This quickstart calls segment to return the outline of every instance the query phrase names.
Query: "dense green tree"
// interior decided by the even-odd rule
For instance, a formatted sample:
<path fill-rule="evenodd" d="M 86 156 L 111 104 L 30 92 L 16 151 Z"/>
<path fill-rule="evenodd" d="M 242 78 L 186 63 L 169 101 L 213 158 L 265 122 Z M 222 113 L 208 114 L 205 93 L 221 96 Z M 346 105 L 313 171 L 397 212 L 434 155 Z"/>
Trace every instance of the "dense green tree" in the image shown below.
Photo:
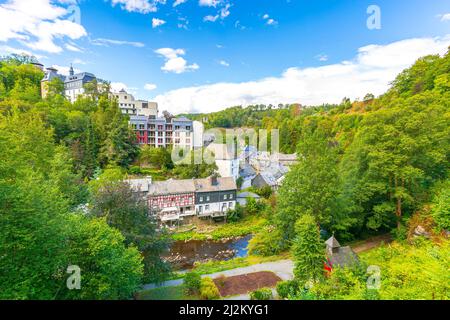
<path fill-rule="evenodd" d="M 293 242 L 292 251 L 293 259 L 295 264 L 294 269 L 294 275 L 296 280 L 300 283 L 308 286 L 317 282 L 323 278 L 325 257 L 325 249 L 324 244 L 320 237 L 319 227 L 314 217 L 309 214 L 303 214 L 295 224 L 296 234 L 295 238 Z"/>
<path fill-rule="evenodd" d="M 322 132 L 317 131 L 305 133 L 298 148 L 299 161 L 287 174 L 279 191 L 278 195 L 276 216 L 275 220 L 277 225 L 282 231 L 286 240 L 292 240 L 295 234 L 294 229 L 295 222 L 302 214 L 309 214 L 314 216 L 320 224 L 329 225 L 332 221 L 333 208 L 336 198 L 337 172 L 336 168 L 337 162 L 336 148 Z"/>
<path fill-rule="evenodd" d="M 164 280 L 170 271 L 170 266 L 161 260 L 161 256 L 168 248 L 170 243 L 168 238 L 164 231 L 157 231 L 157 224 L 154 217 L 150 214 L 148 206 L 144 200 L 139 194 L 132 191 L 129 185 L 125 182 L 118 180 L 100 178 L 99 181 L 103 181 L 102 185 L 96 184 L 95 190 L 92 194 L 91 205 L 91 215 L 99 217 L 105 217 L 106 221 L 110 226 L 118 229 L 125 236 L 126 242 L 130 245 L 135 245 L 141 252 L 144 258 L 144 267 L 145 281 L 150 282 L 156 282 Z"/>

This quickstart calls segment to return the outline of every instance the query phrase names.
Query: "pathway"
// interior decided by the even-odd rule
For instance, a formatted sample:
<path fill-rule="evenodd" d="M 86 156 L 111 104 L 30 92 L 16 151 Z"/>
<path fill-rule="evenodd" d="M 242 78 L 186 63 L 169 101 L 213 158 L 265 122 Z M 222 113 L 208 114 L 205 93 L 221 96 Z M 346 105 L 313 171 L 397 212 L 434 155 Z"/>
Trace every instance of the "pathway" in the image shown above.
<path fill-rule="evenodd" d="M 274 273 L 278 276 L 283 280 L 289 280 L 293 278 L 293 261 L 289 260 L 281 260 L 277 261 L 257 264 L 245 267 L 237 268 L 206 275 L 202 275 L 202 277 L 207 277 L 216 278 L 223 275 L 227 277 L 234 276 L 251 273 L 263 271 L 269 271 Z M 148 284 L 143 286 L 143 290 L 153 289 L 153 288 L 169 286 L 177 286 L 183 284 L 183 279 L 177 279 L 175 280 L 170 280 L 158 285 L 156 284 Z"/>

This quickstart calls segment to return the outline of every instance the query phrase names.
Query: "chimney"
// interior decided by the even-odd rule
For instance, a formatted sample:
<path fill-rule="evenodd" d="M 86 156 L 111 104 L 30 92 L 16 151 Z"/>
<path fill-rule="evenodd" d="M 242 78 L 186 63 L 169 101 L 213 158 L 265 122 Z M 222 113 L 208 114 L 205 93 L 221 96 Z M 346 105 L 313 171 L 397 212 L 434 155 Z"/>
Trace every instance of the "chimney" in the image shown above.
<path fill-rule="evenodd" d="M 146 181 L 148 185 L 149 188 L 152 183 L 152 177 L 150 176 L 146 176 Z"/>

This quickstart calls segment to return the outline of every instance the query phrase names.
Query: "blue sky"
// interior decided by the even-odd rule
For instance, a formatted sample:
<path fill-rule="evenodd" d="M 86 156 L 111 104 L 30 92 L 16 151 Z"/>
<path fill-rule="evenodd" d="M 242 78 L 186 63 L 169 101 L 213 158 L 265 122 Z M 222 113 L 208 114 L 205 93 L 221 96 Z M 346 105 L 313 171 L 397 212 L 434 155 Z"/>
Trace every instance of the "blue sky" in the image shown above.
<path fill-rule="evenodd" d="M 90 72 L 113 83 L 116 88 L 125 87 L 139 98 L 157 99 L 161 108 L 176 112 L 218 110 L 235 104 L 300 102 L 306 104 L 334 102 L 345 95 L 354 98 L 361 97 L 368 91 L 381 94 L 395 75 L 423 54 L 443 53 L 450 44 L 450 2 L 439 0 L 371 0 L 185 0 L 174 6 L 176 0 L 59 0 L 13 0 L 0 2 L 0 53 L 25 51 L 37 55 L 45 65 L 57 65 L 64 72 L 72 62 L 76 69 Z M 381 29 L 368 29 L 366 23 L 370 15 L 366 12 L 369 5 L 378 5 L 381 13 Z"/>

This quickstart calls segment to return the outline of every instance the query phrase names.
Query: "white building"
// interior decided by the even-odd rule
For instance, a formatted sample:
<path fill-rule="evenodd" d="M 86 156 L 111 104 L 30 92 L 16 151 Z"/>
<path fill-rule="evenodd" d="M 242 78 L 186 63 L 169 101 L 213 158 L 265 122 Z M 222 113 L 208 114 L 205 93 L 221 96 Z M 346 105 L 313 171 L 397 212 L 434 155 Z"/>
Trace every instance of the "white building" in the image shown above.
<path fill-rule="evenodd" d="M 204 127 L 203 123 L 202 123 L 198 121 L 193 121 L 193 148 L 195 149 L 202 148 L 203 146 L 203 141 Z"/>
<path fill-rule="evenodd" d="M 214 154 L 215 162 L 218 168 L 218 171 L 221 177 L 232 177 L 236 181 L 239 177 L 239 159 L 237 156 L 235 147 L 233 145 L 212 143 L 208 145 L 207 150 Z"/>
<path fill-rule="evenodd" d="M 41 81 L 41 94 L 44 99 L 47 95 L 48 91 L 48 85 L 53 79 L 58 78 L 61 80 L 64 85 L 64 93 L 67 99 L 72 102 L 76 101 L 77 97 L 84 94 L 85 90 L 84 86 L 88 83 L 97 80 L 96 76 L 91 73 L 85 72 L 75 74 L 73 67 L 71 66 L 69 70 L 69 74 L 70 75 L 66 76 L 59 74 L 57 69 L 53 67 L 46 68 L 44 77 Z M 39 68 L 43 69 L 42 64 L 36 64 Z"/>
<path fill-rule="evenodd" d="M 231 177 L 224 178 L 212 176 L 204 179 L 194 179 L 195 187 L 195 209 L 198 217 L 222 217 L 226 216 L 228 211 L 234 209 L 236 205 L 236 184 L 233 178 Z"/>
<path fill-rule="evenodd" d="M 143 100 L 136 100 L 132 94 L 128 93 L 123 89 L 118 92 L 113 93 L 114 97 L 117 99 L 119 107 L 123 114 L 134 115 L 139 115 L 156 118 L 158 115 L 158 104 L 155 102 L 151 102 Z"/>

